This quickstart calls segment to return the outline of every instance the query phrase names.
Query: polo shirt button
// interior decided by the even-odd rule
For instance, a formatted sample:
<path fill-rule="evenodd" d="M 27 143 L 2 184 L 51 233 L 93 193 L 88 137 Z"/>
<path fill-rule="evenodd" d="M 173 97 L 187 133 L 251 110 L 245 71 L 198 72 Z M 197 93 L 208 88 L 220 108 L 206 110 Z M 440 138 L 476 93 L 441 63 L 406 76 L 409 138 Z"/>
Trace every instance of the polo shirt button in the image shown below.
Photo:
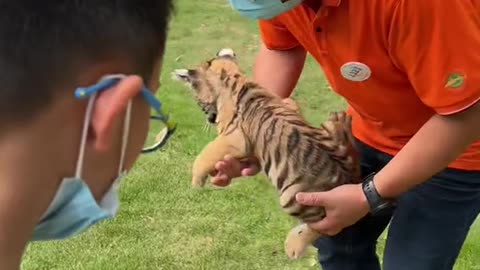
<path fill-rule="evenodd" d="M 316 32 L 320 33 L 321 31 L 322 33 L 322 28 L 321 27 L 317 27 L 316 30 Z"/>

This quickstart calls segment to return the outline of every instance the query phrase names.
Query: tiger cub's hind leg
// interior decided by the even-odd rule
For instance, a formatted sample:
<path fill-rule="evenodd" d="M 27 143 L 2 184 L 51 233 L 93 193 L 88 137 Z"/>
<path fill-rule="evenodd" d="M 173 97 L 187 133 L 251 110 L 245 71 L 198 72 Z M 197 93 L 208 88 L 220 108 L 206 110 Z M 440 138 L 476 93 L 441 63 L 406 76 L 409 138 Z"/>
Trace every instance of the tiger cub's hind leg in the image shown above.
<path fill-rule="evenodd" d="M 241 159 L 247 157 L 247 150 L 246 141 L 242 133 L 237 131 L 227 135 L 221 135 L 207 145 L 197 157 L 193 163 L 192 172 L 192 186 L 197 187 L 203 187 L 205 184 L 209 174 L 215 170 L 215 163 L 224 159 L 225 155 L 229 155 L 234 158 Z"/>
<path fill-rule="evenodd" d="M 287 255 L 290 259 L 297 259 L 304 256 L 306 249 L 311 246 L 315 240 L 321 236 L 321 234 L 317 232 L 312 229 L 305 223 L 301 223 L 301 224 L 291 229 L 286 238 L 285 243 L 285 251 Z"/>

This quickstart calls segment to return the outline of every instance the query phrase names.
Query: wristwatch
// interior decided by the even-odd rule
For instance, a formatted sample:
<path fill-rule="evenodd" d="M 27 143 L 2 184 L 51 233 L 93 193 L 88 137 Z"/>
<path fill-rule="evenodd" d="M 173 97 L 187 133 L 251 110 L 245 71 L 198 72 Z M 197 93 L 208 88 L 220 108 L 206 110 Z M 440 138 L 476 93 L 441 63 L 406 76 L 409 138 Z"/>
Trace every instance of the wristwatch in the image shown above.
<path fill-rule="evenodd" d="M 387 212 L 393 208 L 395 204 L 393 200 L 386 199 L 381 197 L 377 191 L 375 186 L 373 180 L 375 173 L 372 173 L 365 178 L 362 184 L 362 188 L 367 200 L 370 207 L 370 212 L 373 216 L 377 216 Z"/>

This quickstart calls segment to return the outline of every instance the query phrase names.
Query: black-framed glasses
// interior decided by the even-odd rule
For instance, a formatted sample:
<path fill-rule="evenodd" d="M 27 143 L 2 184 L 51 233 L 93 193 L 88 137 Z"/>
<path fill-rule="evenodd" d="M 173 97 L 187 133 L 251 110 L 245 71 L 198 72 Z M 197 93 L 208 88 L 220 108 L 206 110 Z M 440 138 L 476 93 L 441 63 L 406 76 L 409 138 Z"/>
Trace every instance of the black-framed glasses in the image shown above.
<path fill-rule="evenodd" d="M 169 119 L 167 115 L 161 114 L 163 115 L 151 115 L 150 118 L 149 129 L 142 151 L 143 154 L 150 153 L 155 151 L 163 147 L 176 130 L 176 124 Z"/>
<path fill-rule="evenodd" d="M 170 120 L 169 115 L 163 113 L 162 109 L 162 105 L 158 98 L 156 98 L 150 90 L 144 86 L 141 90 L 141 94 L 144 99 L 156 113 L 150 116 L 149 131 L 142 150 L 142 154 L 153 152 L 163 147 L 174 133 L 176 129 L 176 123 Z M 80 99 L 86 98 L 93 93 L 101 91 L 109 88 L 116 84 L 123 76 L 112 76 L 112 77 L 105 79 L 94 85 L 87 87 L 80 87 L 75 90 L 75 96 Z"/>

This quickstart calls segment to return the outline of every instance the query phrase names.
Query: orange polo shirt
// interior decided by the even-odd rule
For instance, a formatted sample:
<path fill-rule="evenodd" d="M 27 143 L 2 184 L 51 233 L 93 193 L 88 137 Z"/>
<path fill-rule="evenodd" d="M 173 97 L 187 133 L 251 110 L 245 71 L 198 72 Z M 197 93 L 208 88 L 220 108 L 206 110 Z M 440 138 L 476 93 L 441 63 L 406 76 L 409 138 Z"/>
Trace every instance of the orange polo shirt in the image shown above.
<path fill-rule="evenodd" d="M 315 8 L 305 0 L 303 4 L 270 20 L 259 21 L 260 32 L 264 44 L 270 49 L 285 50 L 300 46 L 304 47 L 322 67 L 325 75 L 333 90 L 345 98 L 349 104 L 348 111 L 353 116 L 353 132 L 358 139 L 382 151 L 393 155 L 398 152 L 419 129 L 434 113 L 446 115 L 458 112 L 467 108 L 480 100 L 480 0 L 451 1 L 441 0 L 370 0 L 366 1 L 350 0 L 324 0 L 321 8 Z M 448 167 L 471 170 L 480 170 L 480 140 L 475 143 Z M 309 3 L 320 5 L 321 0 L 310 0 Z"/>

